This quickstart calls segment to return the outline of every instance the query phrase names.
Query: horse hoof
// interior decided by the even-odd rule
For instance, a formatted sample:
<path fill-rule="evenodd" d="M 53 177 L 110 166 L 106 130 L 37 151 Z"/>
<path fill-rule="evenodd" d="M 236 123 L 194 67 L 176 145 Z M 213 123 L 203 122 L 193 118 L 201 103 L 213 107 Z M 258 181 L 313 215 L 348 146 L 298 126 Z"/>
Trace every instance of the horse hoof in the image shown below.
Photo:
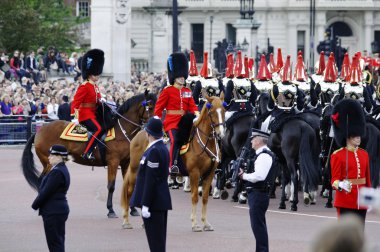
<path fill-rule="evenodd" d="M 226 200 L 227 199 L 229 195 L 227 191 L 224 190 L 222 191 L 220 196 L 222 200 Z"/>
<path fill-rule="evenodd" d="M 325 206 L 325 208 L 332 208 L 333 207 L 331 203 L 326 203 Z"/>
<path fill-rule="evenodd" d="M 286 209 L 286 207 L 285 203 L 280 203 L 279 207 L 277 208 L 282 209 Z"/>
<path fill-rule="evenodd" d="M 191 190 L 191 188 L 184 187 L 183 191 L 186 192 L 190 192 Z"/>
<path fill-rule="evenodd" d="M 304 200 L 304 204 L 305 206 L 309 206 L 310 202 L 310 198 L 309 197 L 305 197 Z"/>
<path fill-rule="evenodd" d="M 133 229 L 133 226 L 129 223 L 124 223 L 123 225 L 122 223 L 122 228 L 125 229 Z"/>
<path fill-rule="evenodd" d="M 202 232 L 202 228 L 199 226 L 197 225 L 192 227 L 192 232 Z"/>
<path fill-rule="evenodd" d="M 232 185 L 230 181 L 228 181 L 225 183 L 225 187 L 228 189 L 231 189 L 232 187 Z"/>
<path fill-rule="evenodd" d="M 130 211 L 130 215 L 133 216 L 140 216 L 139 212 L 135 209 L 134 209 Z"/>
<path fill-rule="evenodd" d="M 213 227 L 210 225 L 206 225 L 203 227 L 203 231 L 214 231 Z"/>
<path fill-rule="evenodd" d="M 239 199 L 239 201 L 238 199 L 239 204 L 246 204 L 246 200 Z"/>
<path fill-rule="evenodd" d="M 107 214 L 108 218 L 117 218 L 119 217 L 115 214 L 117 213 L 111 212 Z"/>
<path fill-rule="evenodd" d="M 310 205 L 311 204 L 312 205 L 316 205 L 316 202 L 315 201 L 311 201 Z"/>
<path fill-rule="evenodd" d="M 291 211 L 297 211 L 297 206 L 291 206 Z"/>

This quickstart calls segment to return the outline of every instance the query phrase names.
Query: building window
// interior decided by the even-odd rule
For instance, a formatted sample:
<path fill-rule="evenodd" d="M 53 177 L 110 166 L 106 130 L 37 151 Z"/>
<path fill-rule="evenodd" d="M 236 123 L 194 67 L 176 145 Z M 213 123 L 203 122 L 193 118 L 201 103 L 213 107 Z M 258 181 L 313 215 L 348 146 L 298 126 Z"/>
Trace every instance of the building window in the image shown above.
<path fill-rule="evenodd" d="M 191 49 L 194 51 L 197 63 L 201 63 L 203 62 L 204 42 L 204 24 L 191 24 L 192 30 L 192 36 Z"/>
<path fill-rule="evenodd" d="M 89 9 L 89 2 L 87 1 L 77 1 L 77 3 L 76 12 L 77 16 L 84 17 L 88 17 L 90 16 Z"/>
<path fill-rule="evenodd" d="M 227 42 L 229 43 L 233 43 L 231 44 L 236 45 L 236 28 L 231 24 L 226 24 L 226 32 Z"/>
<path fill-rule="evenodd" d="M 305 57 L 305 36 L 306 32 L 304 31 L 297 31 L 297 54 L 298 52 L 298 51 L 302 51 L 302 55 L 304 59 Z"/>

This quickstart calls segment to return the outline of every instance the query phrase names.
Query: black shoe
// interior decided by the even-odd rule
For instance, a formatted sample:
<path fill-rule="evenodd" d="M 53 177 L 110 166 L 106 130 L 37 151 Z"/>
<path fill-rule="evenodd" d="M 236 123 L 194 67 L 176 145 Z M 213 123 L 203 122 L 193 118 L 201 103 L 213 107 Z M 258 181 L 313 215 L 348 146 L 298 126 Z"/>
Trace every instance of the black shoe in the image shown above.
<path fill-rule="evenodd" d="M 171 173 L 172 175 L 176 175 L 179 174 L 179 170 L 178 166 L 174 165 L 171 167 Z"/>
<path fill-rule="evenodd" d="M 95 159 L 95 157 L 91 154 L 93 153 L 85 153 L 81 155 L 83 159 L 90 161 L 94 161 Z"/>

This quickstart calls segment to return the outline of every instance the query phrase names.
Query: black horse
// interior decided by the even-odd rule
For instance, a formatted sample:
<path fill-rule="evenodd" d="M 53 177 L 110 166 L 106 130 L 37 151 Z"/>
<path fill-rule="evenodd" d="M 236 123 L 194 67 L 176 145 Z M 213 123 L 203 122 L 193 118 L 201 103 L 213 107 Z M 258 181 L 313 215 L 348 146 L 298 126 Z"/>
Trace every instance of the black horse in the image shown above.
<path fill-rule="evenodd" d="M 299 168 L 303 181 L 304 189 L 307 191 L 312 191 L 317 189 L 320 176 L 319 154 L 320 152 L 319 142 L 317 139 L 316 131 L 319 119 L 318 116 L 312 116 L 312 119 L 315 124 L 315 129 L 309 125 L 306 121 L 299 117 L 296 117 L 285 122 L 277 132 L 272 132 L 269 138 L 268 143 L 269 148 L 276 154 L 278 165 L 283 168 L 282 177 L 282 193 L 280 205 L 279 209 L 286 209 L 285 200 L 286 200 L 285 191 L 285 187 L 289 173 L 294 186 L 293 202 L 290 210 L 297 211 L 298 197 L 298 176 L 297 171 Z M 267 114 L 267 104 L 269 99 L 268 95 L 262 94 L 258 100 L 258 109 L 260 112 L 263 121 Z"/>

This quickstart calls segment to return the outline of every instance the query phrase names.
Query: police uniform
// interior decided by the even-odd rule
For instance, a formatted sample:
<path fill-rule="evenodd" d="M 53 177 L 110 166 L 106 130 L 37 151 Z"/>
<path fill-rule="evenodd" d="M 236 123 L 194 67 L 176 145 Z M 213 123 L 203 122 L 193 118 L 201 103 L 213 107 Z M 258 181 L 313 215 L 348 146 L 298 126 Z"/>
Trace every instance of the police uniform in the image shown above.
<path fill-rule="evenodd" d="M 170 84 L 163 89 L 159 96 L 155 106 L 154 114 L 161 119 L 165 108 L 166 112 L 164 123 L 164 129 L 167 133 L 170 139 L 171 144 L 170 147 L 170 166 L 172 166 L 177 157 L 179 146 L 175 146 L 176 133 L 178 128 L 178 124 L 185 113 L 199 113 L 196 105 L 192 96 L 191 90 L 176 83 L 175 84 L 175 79 L 179 77 L 183 77 L 186 79 L 188 75 L 188 61 L 183 53 L 174 53 L 168 57 L 168 75 Z"/>
<path fill-rule="evenodd" d="M 147 133 L 158 139 L 150 143 L 147 148 L 141 159 L 134 191 L 132 195 L 130 205 L 133 207 L 148 208 L 150 215 L 148 218 L 142 214 L 146 233 L 149 245 L 151 251 L 162 252 L 166 250 L 167 217 L 168 211 L 172 209 L 171 199 L 167 180 L 169 163 L 169 154 L 165 144 L 163 143 L 162 134 L 162 122 L 157 118 L 151 118 L 148 122 L 146 129 Z M 157 125 L 160 125 L 160 129 L 157 130 Z"/>
<path fill-rule="evenodd" d="M 256 252 L 264 252 L 269 251 L 268 235 L 265 215 L 269 205 L 269 185 L 273 179 L 274 169 L 272 169 L 274 155 L 265 144 L 256 150 L 256 154 L 250 163 L 250 167 L 248 167 L 247 173 L 242 173 L 241 178 L 246 181 L 245 185 L 248 196 L 249 211 L 251 223 L 251 227 L 256 240 Z M 252 128 L 252 134 L 250 138 L 257 136 L 265 137 L 269 137 L 269 134 Z"/>
<path fill-rule="evenodd" d="M 70 177 L 69 172 L 64 162 L 60 162 L 53 167 L 43 178 L 38 190 L 38 195 L 31 206 L 35 210 L 39 209 L 39 214 L 43 218 L 45 233 L 49 251 L 54 252 L 61 252 L 65 251 L 64 245 L 65 239 L 65 223 L 69 214 L 69 208 L 66 195 L 70 185 Z M 65 147 L 60 145 L 53 145 L 50 150 L 50 154 L 55 155 L 67 156 L 67 151 Z"/>
<path fill-rule="evenodd" d="M 361 187 L 371 187 L 370 177 L 369 160 L 368 153 L 364 150 L 360 148 L 352 148 L 344 147 L 334 152 L 331 156 L 331 180 L 333 188 L 336 190 L 334 205 L 337 209 L 338 216 L 349 212 L 357 214 L 361 217 L 364 223 L 366 213 L 366 208 L 360 205 L 358 195 Z M 334 132 L 334 136 L 335 140 L 339 146 L 346 146 L 347 136 L 364 136 L 365 123 L 364 114 L 358 101 L 350 99 L 346 99 L 338 102 L 334 107 L 332 113 L 332 124 Z M 344 182 L 347 181 L 352 185 L 351 191 L 343 190 L 340 182 Z M 349 123 L 347 126 L 347 120 Z"/>
<path fill-rule="evenodd" d="M 83 56 L 82 65 L 82 77 L 86 81 L 79 86 L 76 92 L 72 103 L 71 104 L 71 114 L 75 115 L 78 110 L 78 119 L 79 123 L 85 126 L 88 131 L 92 133 L 91 137 L 88 142 L 82 157 L 86 159 L 93 159 L 92 152 L 96 144 L 95 140 L 100 138 L 102 136 L 103 130 L 101 126 L 96 119 L 96 111 L 97 107 L 100 102 L 101 96 L 98 86 L 92 81 L 88 79 L 89 75 L 93 75 L 96 76 L 101 74 L 103 69 L 104 61 L 104 52 L 98 49 L 94 49 L 89 51 Z"/>

